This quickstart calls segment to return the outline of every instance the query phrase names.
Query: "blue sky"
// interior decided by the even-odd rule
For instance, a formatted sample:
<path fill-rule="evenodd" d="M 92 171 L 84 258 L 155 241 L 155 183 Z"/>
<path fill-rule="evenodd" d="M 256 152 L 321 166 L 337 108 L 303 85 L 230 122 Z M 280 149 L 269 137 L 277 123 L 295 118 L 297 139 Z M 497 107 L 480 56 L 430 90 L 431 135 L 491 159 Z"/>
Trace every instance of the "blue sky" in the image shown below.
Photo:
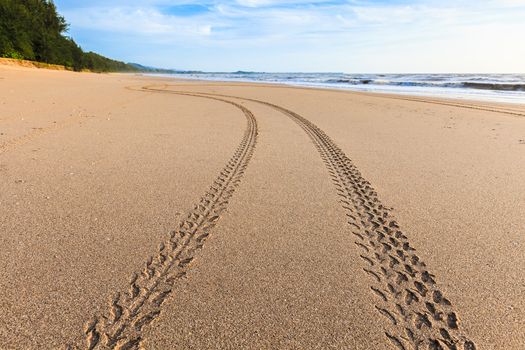
<path fill-rule="evenodd" d="M 70 35 L 86 50 L 91 50 L 117 59 L 159 67 L 213 71 L 251 70 L 256 71 L 351 72 L 525 72 L 525 0 L 395 0 L 391 1 L 381 0 L 210 0 L 206 1 L 184 0 L 54 0 L 58 8 L 70 24 Z"/>

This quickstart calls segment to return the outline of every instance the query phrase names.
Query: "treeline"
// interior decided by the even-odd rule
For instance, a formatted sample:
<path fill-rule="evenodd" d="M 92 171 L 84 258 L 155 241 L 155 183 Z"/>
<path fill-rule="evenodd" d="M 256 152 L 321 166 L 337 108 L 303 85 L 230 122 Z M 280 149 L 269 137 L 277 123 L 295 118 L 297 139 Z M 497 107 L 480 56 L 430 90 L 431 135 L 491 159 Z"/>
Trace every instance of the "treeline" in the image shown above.
<path fill-rule="evenodd" d="M 30 60 L 65 66 L 76 71 L 87 69 L 98 72 L 121 71 L 138 71 L 137 67 L 118 61 L 112 60 L 92 52 L 85 52 L 77 45 L 73 39 L 65 35 L 68 29 L 68 25 L 64 18 L 58 14 L 56 7 L 51 0 L 0 0 L 0 57 Z"/>

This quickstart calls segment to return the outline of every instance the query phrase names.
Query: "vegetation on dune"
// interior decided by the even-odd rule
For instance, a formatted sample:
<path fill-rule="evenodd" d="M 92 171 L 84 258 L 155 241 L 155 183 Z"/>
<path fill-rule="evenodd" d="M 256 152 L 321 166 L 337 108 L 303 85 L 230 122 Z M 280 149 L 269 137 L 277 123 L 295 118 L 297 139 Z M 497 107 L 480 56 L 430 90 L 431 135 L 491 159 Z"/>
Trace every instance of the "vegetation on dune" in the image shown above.
<path fill-rule="evenodd" d="M 85 52 L 77 45 L 73 39 L 65 35 L 68 29 L 68 25 L 63 17 L 59 15 L 53 1 L 49 0 L 0 0 L 0 57 L 23 59 L 61 65 L 76 71 L 87 69 L 98 72 L 121 71 L 138 71 L 137 67 L 126 63 L 110 59 L 92 52 Z"/>
<path fill-rule="evenodd" d="M 115 71 L 121 72 L 134 71 L 140 71 L 135 67 L 127 63 L 110 59 L 93 52 L 83 53 L 82 62 L 82 69 L 88 69 L 92 71 L 100 71 L 104 72 Z"/>

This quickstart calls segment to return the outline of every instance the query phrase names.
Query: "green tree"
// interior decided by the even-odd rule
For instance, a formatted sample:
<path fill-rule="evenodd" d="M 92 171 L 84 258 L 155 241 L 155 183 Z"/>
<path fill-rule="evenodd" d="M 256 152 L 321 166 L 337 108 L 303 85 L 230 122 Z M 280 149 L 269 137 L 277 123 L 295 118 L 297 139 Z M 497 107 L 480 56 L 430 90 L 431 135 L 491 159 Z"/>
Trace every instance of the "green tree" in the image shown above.
<path fill-rule="evenodd" d="M 65 19 L 59 14 L 55 5 L 52 0 L 0 0 L 0 56 L 24 59 L 62 65 L 78 71 L 87 68 L 94 71 L 106 72 L 111 71 L 133 71 L 138 69 L 134 66 L 110 59 L 91 52 L 85 54 L 72 38 L 66 36 L 68 25 Z"/>

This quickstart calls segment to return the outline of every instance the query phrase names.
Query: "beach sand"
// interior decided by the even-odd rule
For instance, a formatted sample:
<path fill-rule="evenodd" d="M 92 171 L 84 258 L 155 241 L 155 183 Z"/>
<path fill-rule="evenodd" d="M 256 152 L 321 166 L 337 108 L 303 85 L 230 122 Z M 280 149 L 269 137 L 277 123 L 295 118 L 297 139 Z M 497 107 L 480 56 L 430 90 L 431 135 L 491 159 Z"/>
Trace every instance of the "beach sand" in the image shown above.
<path fill-rule="evenodd" d="M 524 349 L 525 336 L 525 106 L 300 88 L 271 85 L 179 81 L 128 74 L 94 74 L 0 66 L 0 349 L 227 349 L 448 349 Z"/>

